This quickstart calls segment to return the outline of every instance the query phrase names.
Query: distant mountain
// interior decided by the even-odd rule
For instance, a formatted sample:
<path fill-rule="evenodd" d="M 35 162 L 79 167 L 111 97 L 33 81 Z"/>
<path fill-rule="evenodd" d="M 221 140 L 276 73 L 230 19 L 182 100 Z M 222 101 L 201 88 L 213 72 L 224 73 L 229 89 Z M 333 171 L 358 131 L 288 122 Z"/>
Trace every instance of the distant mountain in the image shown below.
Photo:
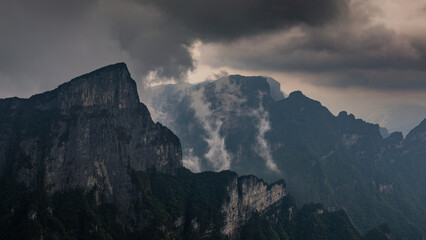
<path fill-rule="evenodd" d="M 281 178 L 286 179 L 289 191 L 301 203 L 321 202 L 329 209 L 344 208 L 360 230 L 364 232 L 387 221 L 396 235 L 410 239 L 422 239 L 426 232 L 426 202 L 424 185 L 426 184 L 426 145 L 423 140 L 425 132 L 424 122 L 410 132 L 405 139 L 398 131 L 383 139 L 378 125 L 368 123 L 345 112 L 335 116 L 319 102 L 308 98 L 299 91 L 291 93 L 287 98 L 275 97 L 279 82 L 263 77 L 246 77 L 238 75 L 232 75 L 218 80 L 191 85 L 169 85 L 153 89 L 152 110 L 180 137 L 183 149 L 183 164 L 194 171 L 231 169 L 240 174 L 254 174 L 271 181 Z"/>
<path fill-rule="evenodd" d="M 145 105 L 139 102 L 135 83 L 131 78 L 126 66 L 122 63 L 108 66 L 74 79 L 54 90 L 25 99 L 14 98 L 0 99 L 0 239 L 251 239 L 341 239 L 356 240 L 362 237 L 343 210 L 329 211 L 319 204 L 310 204 L 297 209 L 294 199 L 288 194 L 285 182 L 281 180 L 269 185 L 254 176 L 238 177 L 236 173 L 228 171 L 195 174 L 182 167 L 182 156 L 180 142 L 174 133 L 159 123 L 154 123 Z M 244 95 L 254 99 L 238 103 L 263 113 L 263 104 L 273 101 L 267 96 L 258 98 L 256 88 L 269 89 L 265 82 L 252 81 L 243 87 Z M 228 101 L 216 96 L 214 85 L 209 85 L 210 96 L 215 102 Z M 216 105 L 216 109 L 238 111 L 231 106 Z M 217 124 L 232 124 L 226 121 L 219 119 Z M 389 237 L 380 231 L 374 234 Z M 225 79 L 223 88 L 229 88 Z M 259 130 L 262 139 L 265 130 Z M 244 123 L 232 122 L 233 126 Z M 253 125 L 258 124 L 253 116 Z"/>

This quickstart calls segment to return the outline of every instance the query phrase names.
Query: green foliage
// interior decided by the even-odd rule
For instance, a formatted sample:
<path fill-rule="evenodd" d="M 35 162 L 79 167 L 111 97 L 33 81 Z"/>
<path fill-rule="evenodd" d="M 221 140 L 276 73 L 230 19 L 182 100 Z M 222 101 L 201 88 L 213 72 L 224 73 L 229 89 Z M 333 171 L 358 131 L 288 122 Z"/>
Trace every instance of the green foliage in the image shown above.
<path fill-rule="evenodd" d="M 367 232 L 367 234 L 361 239 L 364 240 L 390 240 L 390 239 L 387 234 L 383 232 L 377 228 L 375 228 Z"/>
<path fill-rule="evenodd" d="M 207 172 L 196 174 L 191 173 L 189 170 L 183 168 L 177 170 L 176 175 L 163 174 L 155 171 L 154 169 L 146 172 L 133 172 L 133 181 L 144 193 L 143 201 L 152 212 L 152 217 L 150 220 L 150 227 L 144 232 L 153 236 L 158 236 L 160 233 L 180 231 L 183 238 L 200 238 L 200 233 L 211 232 L 210 237 L 217 239 L 222 237 L 220 231 L 223 226 L 223 216 L 221 212 L 221 207 L 228 196 L 227 194 L 226 187 L 232 180 L 236 178 L 236 174 L 228 171 L 224 171 L 219 173 Z M 178 221 L 183 221 L 183 226 L 176 227 Z M 199 226 L 194 228 L 194 224 Z"/>
<path fill-rule="evenodd" d="M 84 193 L 81 189 L 70 190 L 63 192 L 57 192 L 51 197 L 47 197 L 43 191 L 38 191 L 31 193 L 21 184 L 11 181 L 2 180 L 0 186 L 0 201 L 1 205 L 0 216 L 0 239 L 31 239 L 38 236 L 44 239 L 113 239 L 122 239 L 123 233 L 122 227 L 116 222 L 116 210 L 115 206 L 105 203 L 97 205 L 93 200 L 93 195 Z"/>
<path fill-rule="evenodd" d="M 283 227 L 279 225 L 272 223 L 259 215 L 255 213 L 255 215 L 251 217 L 248 223 L 242 228 L 241 235 L 241 239 L 252 240 L 289 240 L 289 238 Z"/>
<path fill-rule="evenodd" d="M 270 239 L 315 240 L 319 239 L 330 240 L 339 240 L 343 239 L 360 240 L 361 236 L 352 224 L 344 211 L 331 212 L 324 210 L 321 204 L 312 204 L 304 205 L 299 211 L 294 205 L 291 212 L 287 211 L 290 205 L 292 200 L 284 199 L 284 202 L 277 208 L 271 210 L 261 216 L 257 215 L 253 216 L 245 226 L 243 226 L 241 233 L 241 239 Z"/>
<path fill-rule="evenodd" d="M 117 239 L 228 239 L 220 233 L 225 221 L 220 208 L 228 198 L 226 187 L 238 177 L 235 173 L 228 171 L 218 173 L 208 172 L 195 174 L 183 168 L 177 170 L 174 175 L 159 173 L 154 169 L 144 172 L 131 172 L 132 180 L 143 199 L 134 203 L 134 215 L 140 215 L 133 220 L 144 222 L 132 223 L 132 219 L 120 219 L 118 206 L 112 204 L 98 201 L 96 186 L 89 193 L 77 188 L 55 193 L 51 196 L 47 196 L 44 190 L 30 192 L 21 184 L 5 179 L 0 182 L 0 239 L 31 239 L 35 238 L 52 239 L 91 239 L 107 240 Z M 271 207 L 264 213 L 255 213 L 242 228 L 238 239 L 315 240 L 319 239 L 330 240 L 361 240 L 360 235 L 343 210 L 332 212 L 323 209 L 322 204 L 308 204 L 298 210 L 292 197 L 287 195 L 279 204 Z M 390 234 L 390 227 L 385 223 L 368 233 L 363 240 L 376 239 Z M 143 228 L 136 229 L 136 225 Z"/>

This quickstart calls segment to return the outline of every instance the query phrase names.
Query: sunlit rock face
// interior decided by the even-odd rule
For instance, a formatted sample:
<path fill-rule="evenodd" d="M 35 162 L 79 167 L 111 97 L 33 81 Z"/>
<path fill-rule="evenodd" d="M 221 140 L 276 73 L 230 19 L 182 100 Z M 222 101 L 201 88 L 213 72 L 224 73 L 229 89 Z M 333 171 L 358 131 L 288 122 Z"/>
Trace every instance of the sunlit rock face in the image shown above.
<path fill-rule="evenodd" d="M 181 151 L 179 139 L 167 128 L 158 123 L 154 123 L 145 105 L 139 102 L 136 85 L 123 62 L 105 67 L 76 78 L 52 91 L 36 95 L 28 99 L 13 98 L 0 100 L 0 110 L 3 114 L 0 118 L 0 177 L 10 175 L 33 190 L 44 188 L 48 193 L 82 186 L 88 191 L 96 187 L 97 196 L 102 196 L 104 200 L 112 202 L 125 202 L 131 199 L 132 185 L 129 173 L 130 169 L 138 171 L 154 167 L 161 172 L 172 173 L 174 169 L 181 167 Z"/>
<path fill-rule="evenodd" d="M 272 206 L 278 204 L 287 195 L 284 181 L 280 181 L 270 185 L 268 185 L 261 180 L 253 176 L 244 176 L 234 180 L 227 188 L 229 196 L 229 200 L 225 202 L 222 208 L 225 218 L 225 226 L 222 231 L 225 235 L 233 237 L 239 232 L 239 228 L 247 222 L 254 213 L 262 214 L 266 210 Z"/>

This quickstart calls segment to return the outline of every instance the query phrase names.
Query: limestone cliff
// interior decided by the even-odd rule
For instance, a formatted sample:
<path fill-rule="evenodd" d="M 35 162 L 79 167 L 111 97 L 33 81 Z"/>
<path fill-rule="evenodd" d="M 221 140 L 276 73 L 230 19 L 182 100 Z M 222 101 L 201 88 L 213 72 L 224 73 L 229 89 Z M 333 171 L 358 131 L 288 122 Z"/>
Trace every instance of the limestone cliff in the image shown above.
<path fill-rule="evenodd" d="M 235 178 L 227 188 L 229 196 L 229 200 L 225 202 L 222 208 L 222 212 L 224 213 L 225 225 L 222 231 L 225 235 L 233 236 L 239 232 L 239 228 L 247 222 L 254 213 L 262 214 L 266 210 L 272 206 L 277 204 L 287 195 L 284 181 L 279 181 L 271 185 L 269 185 L 254 176 L 244 176 L 239 178 Z"/>
<path fill-rule="evenodd" d="M 181 166 L 181 149 L 179 139 L 169 130 L 158 123 L 154 123 L 145 105 L 140 103 L 135 82 L 131 77 L 125 64 L 121 63 L 106 67 L 76 78 L 52 91 L 36 95 L 28 99 L 13 98 L 0 100 L 0 177 L 10 176 L 33 190 L 44 189 L 49 193 L 83 186 L 87 191 L 96 186 L 98 196 L 102 196 L 107 202 L 128 202 L 132 186 L 129 169 L 141 171 L 154 167 L 159 171 L 170 173 L 176 168 Z"/>

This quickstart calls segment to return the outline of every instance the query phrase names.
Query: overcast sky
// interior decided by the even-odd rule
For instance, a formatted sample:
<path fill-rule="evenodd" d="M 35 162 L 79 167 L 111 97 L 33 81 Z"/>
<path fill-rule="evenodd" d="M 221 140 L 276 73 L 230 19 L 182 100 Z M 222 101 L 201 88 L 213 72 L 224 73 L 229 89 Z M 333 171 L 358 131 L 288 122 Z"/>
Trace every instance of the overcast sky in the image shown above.
<path fill-rule="evenodd" d="M 335 114 L 342 110 L 354 113 L 357 117 L 386 126 L 391 130 L 401 130 L 406 132 L 426 117 L 426 2 L 422 0 L 248 0 L 91 0 L 0 0 L 0 98 L 16 96 L 23 97 L 51 89 L 72 78 L 105 65 L 122 61 L 127 63 L 134 79 L 141 85 L 173 81 L 202 81 L 222 71 L 238 74 L 271 76 L 282 83 L 282 90 L 287 93 L 301 89 L 307 96 L 319 100 Z"/>

